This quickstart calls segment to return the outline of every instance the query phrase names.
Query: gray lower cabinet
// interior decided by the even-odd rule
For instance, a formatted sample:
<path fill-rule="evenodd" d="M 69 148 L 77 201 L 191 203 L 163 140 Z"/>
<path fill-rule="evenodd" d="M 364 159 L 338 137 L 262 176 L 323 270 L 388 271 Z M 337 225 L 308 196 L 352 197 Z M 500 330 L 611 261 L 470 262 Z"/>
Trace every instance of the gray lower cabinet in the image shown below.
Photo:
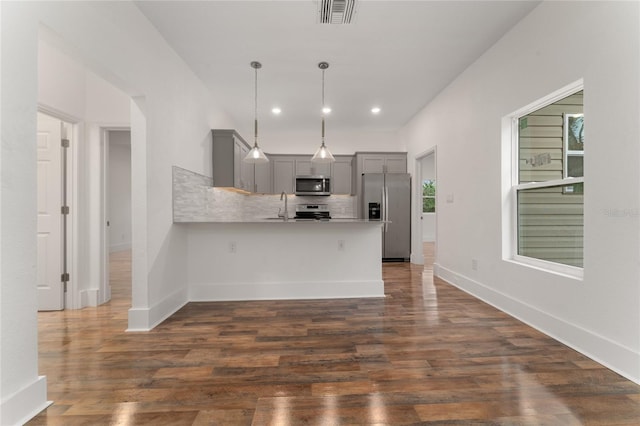
<path fill-rule="evenodd" d="M 213 145 L 212 150 L 213 172 L 213 178 L 214 186 L 223 187 L 233 187 L 251 192 L 255 192 L 254 182 L 255 174 L 254 165 L 246 163 L 242 161 L 251 148 L 234 129 L 214 129 L 212 131 Z"/>

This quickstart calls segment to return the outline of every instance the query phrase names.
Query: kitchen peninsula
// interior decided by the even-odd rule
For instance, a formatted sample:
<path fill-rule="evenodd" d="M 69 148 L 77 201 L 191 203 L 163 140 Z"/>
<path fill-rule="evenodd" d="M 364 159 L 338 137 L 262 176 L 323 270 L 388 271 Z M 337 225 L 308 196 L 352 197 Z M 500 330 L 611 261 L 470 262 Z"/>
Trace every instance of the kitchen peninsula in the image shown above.
<path fill-rule="evenodd" d="M 384 297 L 384 284 L 382 280 L 380 222 L 353 219 L 355 199 L 351 195 L 325 197 L 332 210 L 332 219 L 327 221 L 277 219 L 277 212 L 283 205 L 278 195 L 248 194 L 229 189 L 212 187 L 211 178 L 174 166 L 173 173 L 173 201 L 174 223 L 187 227 L 188 248 L 187 275 L 190 301 L 255 300 L 370 297 Z M 290 195 L 290 207 L 300 200 Z"/>

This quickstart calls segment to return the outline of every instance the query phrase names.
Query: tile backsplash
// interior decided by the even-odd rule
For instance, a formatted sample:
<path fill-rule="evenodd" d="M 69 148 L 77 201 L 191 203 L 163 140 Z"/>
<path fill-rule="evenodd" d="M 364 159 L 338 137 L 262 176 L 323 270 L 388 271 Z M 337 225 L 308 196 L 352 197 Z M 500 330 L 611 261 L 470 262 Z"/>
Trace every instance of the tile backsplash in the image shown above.
<path fill-rule="evenodd" d="M 212 178 L 175 166 L 173 166 L 173 222 L 236 221 L 249 221 L 277 217 L 278 209 L 283 207 L 284 202 L 280 200 L 280 194 L 246 194 L 231 188 L 218 188 L 212 186 Z M 348 195 L 333 195 L 324 197 L 306 196 L 296 196 L 288 193 L 288 210 L 290 218 L 295 216 L 295 204 L 317 203 L 327 204 L 333 218 L 355 218 L 356 197 Z"/>

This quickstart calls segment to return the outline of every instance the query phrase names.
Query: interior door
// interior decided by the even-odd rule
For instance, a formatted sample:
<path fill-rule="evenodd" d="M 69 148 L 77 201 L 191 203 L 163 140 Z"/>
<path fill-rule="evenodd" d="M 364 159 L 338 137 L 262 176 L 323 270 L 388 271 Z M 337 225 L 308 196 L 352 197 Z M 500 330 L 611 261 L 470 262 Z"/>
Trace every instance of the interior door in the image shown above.
<path fill-rule="evenodd" d="M 37 278 L 38 310 L 64 310 L 64 287 L 61 279 L 62 271 L 62 217 L 61 208 L 62 204 L 61 131 L 62 125 L 61 121 L 39 113 L 38 118 L 37 143 Z"/>

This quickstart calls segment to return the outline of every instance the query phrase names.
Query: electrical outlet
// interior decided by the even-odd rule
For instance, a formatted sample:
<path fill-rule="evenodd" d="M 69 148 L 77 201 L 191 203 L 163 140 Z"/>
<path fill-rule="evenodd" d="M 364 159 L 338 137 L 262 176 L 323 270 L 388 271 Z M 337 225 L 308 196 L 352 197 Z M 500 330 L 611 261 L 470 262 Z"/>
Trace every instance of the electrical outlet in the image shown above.
<path fill-rule="evenodd" d="M 338 240 L 338 250 L 340 251 L 344 251 L 345 249 L 345 241 L 343 240 Z"/>
<path fill-rule="evenodd" d="M 229 243 L 229 252 L 232 253 L 236 253 L 237 249 L 237 243 L 234 241 L 233 241 Z"/>
<path fill-rule="evenodd" d="M 471 262 L 471 266 L 472 270 L 477 270 L 478 268 L 478 263 L 477 259 L 472 259 Z"/>

